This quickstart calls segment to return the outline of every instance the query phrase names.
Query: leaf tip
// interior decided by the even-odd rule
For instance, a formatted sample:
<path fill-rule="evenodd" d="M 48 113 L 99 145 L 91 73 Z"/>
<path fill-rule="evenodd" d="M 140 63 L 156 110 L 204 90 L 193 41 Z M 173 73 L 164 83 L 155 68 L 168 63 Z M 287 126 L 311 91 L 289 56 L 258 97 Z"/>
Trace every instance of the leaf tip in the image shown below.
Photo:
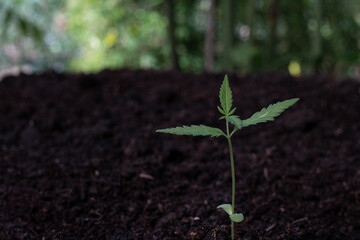
<path fill-rule="evenodd" d="M 294 103 L 298 102 L 300 99 L 301 98 L 294 98 L 287 100 L 290 101 Z"/>

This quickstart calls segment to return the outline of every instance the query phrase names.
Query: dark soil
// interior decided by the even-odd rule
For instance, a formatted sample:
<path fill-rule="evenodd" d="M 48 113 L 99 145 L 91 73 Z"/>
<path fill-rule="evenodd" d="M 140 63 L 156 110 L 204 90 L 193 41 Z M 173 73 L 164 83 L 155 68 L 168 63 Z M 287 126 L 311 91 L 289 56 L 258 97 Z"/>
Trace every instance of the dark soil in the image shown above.
<path fill-rule="evenodd" d="M 216 209 L 217 205 L 231 202 L 231 178 L 226 139 L 220 138 L 177 136 L 155 133 L 156 129 L 188 124 L 203 124 L 223 128 L 224 122 L 218 120 L 218 92 L 224 74 L 194 76 L 168 72 L 136 71 L 104 71 L 95 75 L 60 75 L 52 73 L 7 78 L 0 83 L 0 239 L 107 239 L 230 239 L 230 220 L 224 212 Z M 281 115 L 276 121 L 243 129 L 233 137 L 237 179 L 236 211 L 245 214 L 245 221 L 235 225 L 237 239 L 325 239 L 360 240 L 360 85 L 350 81 L 338 83 L 319 77 L 295 78 L 273 74 L 241 77 L 229 75 L 238 115 L 245 118 L 271 103 L 299 96 L 301 101 Z"/>

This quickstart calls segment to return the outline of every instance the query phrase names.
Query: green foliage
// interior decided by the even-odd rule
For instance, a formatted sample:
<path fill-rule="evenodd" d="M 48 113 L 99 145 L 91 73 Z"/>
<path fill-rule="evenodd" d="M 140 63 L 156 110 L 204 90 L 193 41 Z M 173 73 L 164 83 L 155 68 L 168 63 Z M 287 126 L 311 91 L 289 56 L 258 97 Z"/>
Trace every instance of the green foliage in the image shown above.
<path fill-rule="evenodd" d="M 141 0 L 136 2 L 130 1 L 125 2 L 113 1 L 67 1 L 68 3 L 65 10 L 68 17 L 68 22 L 67 33 L 73 34 L 73 38 L 79 45 L 80 54 L 69 63 L 68 67 L 72 70 L 90 72 L 98 71 L 105 68 L 116 68 L 120 67 L 139 68 L 163 68 L 167 66 L 166 57 L 169 50 L 167 43 L 167 28 L 166 16 L 158 10 L 163 1 L 149 1 Z"/>
<path fill-rule="evenodd" d="M 65 64 L 65 70 L 92 72 L 107 68 L 142 68 L 165 69 L 170 67 L 170 42 L 168 38 L 166 8 L 165 0 L 148 1 L 144 0 L 130 1 L 120 1 L 106 0 L 102 1 L 88 0 L 77 1 L 65 0 L 0 0 L 0 48 L 7 44 L 20 44 L 22 62 L 34 64 L 38 63 L 48 68 L 57 63 Z M 229 18 L 224 18 L 225 14 L 221 3 L 216 5 L 215 44 L 214 71 L 224 71 L 228 67 L 239 73 L 267 71 L 289 72 L 294 75 L 318 72 L 329 74 L 333 73 L 358 77 L 357 71 L 360 60 L 358 41 L 360 34 L 360 2 L 351 0 L 331 1 L 319 5 L 319 1 L 279 1 L 277 6 L 271 4 L 275 1 L 246 0 L 239 4 L 234 0 L 231 8 L 237 14 L 231 14 L 231 29 L 226 31 L 230 36 L 223 36 L 224 27 L 229 24 Z M 176 45 L 180 70 L 187 72 L 202 72 L 204 63 L 203 51 L 205 34 L 207 26 L 207 15 L 209 0 L 199 1 L 174 1 L 175 8 L 174 19 L 177 25 L 175 29 Z M 224 45 L 223 41 L 225 37 L 231 40 L 232 45 Z M 2 61 L 4 54 L 0 56 L 0 65 L 5 65 Z M 295 63 L 296 70 L 291 69 L 291 63 Z M 32 53 L 35 47 L 36 56 Z M 15 64 L 9 61 L 9 65 Z"/>
<path fill-rule="evenodd" d="M 179 135 L 206 136 L 216 137 L 223 136 L 227 139 L 229 146 L 230 157 L 232 177 L 232 204 L 222 204 L 217 207 L 218 209 L 222 209 L 228 214 L 231 221 L 231 236 L 234 240 L 234 222 L 240 222 L 244 220 L 243 214 L 239 213 L 234 213 L 235 205 L 235 173 L 231 139 L 232 135 L 237 131 L 244 127 L 268 121 L 273 121 L 275 117 L 279 116 L 284 110 L 296 103 L 300 99 L 295 98 L 276 103 L 269 106 L 254 114 L 249 118 L 243 121 L 237 115 L 233 115 L 235 108 L 231 110 L 233 101 L 232 96 L 232 92 L 229 85 L 228 77 L 226 75 L 220 89 L 219 96 L 221 107 L 218 107 L 219 112 L 224 115 L 219 119 L 225 119 L 226 123 L 226 133 L 219 129 L 201 125 L 196 125 L 162 129 L 155 131 L 162 133 L 167 133 Z M 229 130 L 229 123 L 235 125 L 231 133 Z"/>
<path fill-rule="evenodd" d="M 204 125 L 190 125 L 192 126 L 187 126 L 171 128 L 157 130 L 156 132 L 164 133 L 168 133 L 178 135 L 184 135 L 199 136 L 203 136 L 218 137 L 222 135 L 226 135 L 220 129 L 206 126 Z"/>
<path fill-rule="evenodd" d="M 3 22 L 0 26 L 0 32 L 4 38 L 1 40 L 15 40 L 19 36 L 23 35 L 32 37 L 37 40 L 39 40 L 43 37 L 45 30 L 46 26 L 46 22 L 39 21 L 40 19 L 36 19 L 31 17 L 31 13 L 36 14 L 35 7 L 40 7 L 29 1 L 22 0 L 16 1 L 11 1 L 5 0 L 0 2 L 0 12 L 2 13 L 0 19 Z M 41 16 L 42 20 L 46 20 L 44 16 Z"/>
<path fill-rule="evenodd" d="M 74 49 L 71 45 L 71 42 L 59 25 L 62 25 L 66 20 L 59 11 L 64 4 L 64 0 L 0 0 L 0 49 L 12 49 L 12 51 L 3 51 L 0 55 L 0 69 L 10 67 L 26 65 L 33 70 L 43 71 L 48 69 L 63 70 L 63 64 L 70 58 L 74 56 Z"/>

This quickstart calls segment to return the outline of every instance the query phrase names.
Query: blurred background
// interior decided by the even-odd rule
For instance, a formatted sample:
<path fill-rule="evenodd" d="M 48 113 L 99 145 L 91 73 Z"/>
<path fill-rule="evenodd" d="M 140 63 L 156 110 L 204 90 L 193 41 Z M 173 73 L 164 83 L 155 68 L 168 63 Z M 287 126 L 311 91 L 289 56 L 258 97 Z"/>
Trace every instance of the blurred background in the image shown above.
<path fill-rule="evenodd" d="M 57 72 L 95 72 L 105 69 L 125 68 L 142 69 L 176 70 L 184 72 L 199 73 L 204 71 L 245 73 L 273 71 L 287 73 L 296 76 L 303 74 L 324 74 L 336 77 L 348 77 L 360 79 L 360 0 L 344 0 L 340 1 L 320 0 L 298 0 L 294 1 L 276 0 L 178 0 L 51 0 L 0 0 L 0 77 L 8 73 L 17 73 L 21 71 L 29 73 L 52 69 Z"/>

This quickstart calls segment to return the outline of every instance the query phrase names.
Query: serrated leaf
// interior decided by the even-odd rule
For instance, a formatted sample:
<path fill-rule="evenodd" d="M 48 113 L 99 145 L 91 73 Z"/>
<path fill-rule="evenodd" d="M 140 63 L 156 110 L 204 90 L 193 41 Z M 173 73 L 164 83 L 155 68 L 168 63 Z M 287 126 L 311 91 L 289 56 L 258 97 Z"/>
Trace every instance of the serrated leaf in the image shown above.
<path fill-rule="evenodd" d="M 261 109 L 261 111 L 257 112 L 247 119 L 242 121 L 242 126 L 245 127 L 247 126 L 265 122 L 269 121 L 273 121 L 275 117 L 279 116 L 283 111 L 290 107 L 294 104 L 300 99 L 298 98 L 292 98 L 294 99 L 289 99 L 284 101 L 269 105 L 268 107 Z"/>
<path fill-rule="evenodd" d="M 235 112 L 236 108 L 236 107 L 232 109 L 229 113 L 229 115 L 231 115 Z"/>
<path fill-rule="evenodd" d="M 229 216 L 230 218 L 233 222 L 238 222 L 236 223 L 241 222 L 245 219 L 244 218 L 243 214 L 239 213 L 234 213 L 236 214 L 232 214 Z"/>
<path fill-rule="evenodd" d="M 232 215 L 232 205 L 230 204 L 222 204 L 218 206 L 217 205 L 217 209 L 221 209 L 220 208 L 224 210 L 229 216 Z"/>
<path fill-rule="evenodd" d="M 203 125 L 193 125 L 189 126 L 185 126 L 172 128 L 162 129 L 156 130 L 156 132 L 164 133 L 168 133 L 178 135 L 182 135 L 201 136 L 205 136 L 218 137 L 222 135 L 225 135 L 221 129 L 215 128 Z"/>
<path fill-rule="evenodd" d="M 221 114 L 226 115 L 224 111 L 218 106 L 217 105 L 218 110 Z"/>
<path fill-rule="evenodd" d="M 230 89 L 227 75 L 225 75 L 224 80 L 221 86 L 220 90 L 219 95 L 221 106 L 225 113 L 225 115 L 229 115 L 232 105 L 232 94 L 231 89 Z"/>
<path fill-rule="evenodd" d="M 241 129 L 243 126 L 242 121 L 238 116 L 234 115 L 230 116 L 227 116 L 225 117 L 227 121 L 228 121 L 237 127 L 237 129 Z"/>

